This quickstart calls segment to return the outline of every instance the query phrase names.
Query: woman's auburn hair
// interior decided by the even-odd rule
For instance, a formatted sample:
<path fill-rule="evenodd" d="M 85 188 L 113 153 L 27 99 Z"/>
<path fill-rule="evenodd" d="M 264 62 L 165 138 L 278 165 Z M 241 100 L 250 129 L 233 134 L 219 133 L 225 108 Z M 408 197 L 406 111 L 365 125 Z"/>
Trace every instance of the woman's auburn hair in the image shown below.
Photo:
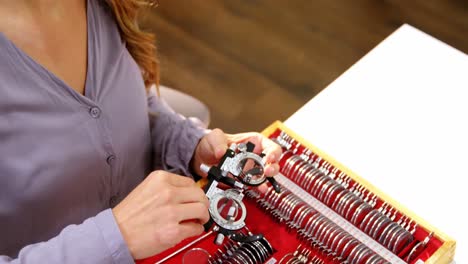
<path fill-rule="evenodd" d="M 124 41 L 129 52 L 141 69 L 143 79 L 147 90 L 153 85 L 159 86 L 159 62 L 157 58 L 157 52 L 155 44 L 155 38 L 154 34 L 142 31 L 138 25 L 138 16 L 140 12 L 143 9 L 153 5 L 155 1 L 147 0 L 106 0 L 117 22 L 121 36 Z"/>

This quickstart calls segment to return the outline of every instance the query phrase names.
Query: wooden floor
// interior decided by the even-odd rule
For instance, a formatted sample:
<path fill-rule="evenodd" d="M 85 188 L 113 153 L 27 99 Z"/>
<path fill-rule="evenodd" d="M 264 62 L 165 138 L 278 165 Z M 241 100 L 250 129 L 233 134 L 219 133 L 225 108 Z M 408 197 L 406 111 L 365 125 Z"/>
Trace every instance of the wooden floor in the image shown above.
<path fill-rule="evenodd" d="M 172 87 L 195 96 L 208 105 L 212 116 L 211 127 L 219 127 L 228 132 L 259 131 L 275 120 L 284 120 L 324 88 L 381 41 L 404 23 L 412 25 L 468 54 L 468 0 L 379 0 L 340 1 L 326 0 L 202 0 L 160 0 L 159 6 L 142 18 L 142 27 L 156 33 L 162 68 L 162 84 Z"/>

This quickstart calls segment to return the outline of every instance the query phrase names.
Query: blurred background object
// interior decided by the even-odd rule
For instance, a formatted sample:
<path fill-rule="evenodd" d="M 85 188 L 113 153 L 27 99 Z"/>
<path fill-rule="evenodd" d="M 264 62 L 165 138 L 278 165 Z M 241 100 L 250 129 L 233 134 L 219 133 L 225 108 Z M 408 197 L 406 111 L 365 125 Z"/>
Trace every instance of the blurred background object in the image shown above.
<path fill-rule="evenodd" d="M 206 128 L 210 125 L 210 112 L 206 104 L 205 104 L 198 99 L 188 94 L 160 84 L 159 89 L 159 94 L 172 109 L 179 114 L 188 118 L 192 119 L 199 127 Z M 152 89 L 156 89 L 153 86 Z"/>
<path fill-rule="evenodd" d="M 207 105 L 211 113 L 210 128 L 219 127 L 230 133 L 245 131 L 260 131 L 275 120 L 285 120 L 402 24 L 407 23 L 466 53 L 468 52 L 468 1 L 462 0 L 380 0 L 339 1 L 321 0 L 292 0 L 288 1 L 268 0 L 160 0 L 159 6 L 146 14 L 141 21 L 142 28 L 156 33 L 161 65 L 161 83 L 197 98 Z"/>

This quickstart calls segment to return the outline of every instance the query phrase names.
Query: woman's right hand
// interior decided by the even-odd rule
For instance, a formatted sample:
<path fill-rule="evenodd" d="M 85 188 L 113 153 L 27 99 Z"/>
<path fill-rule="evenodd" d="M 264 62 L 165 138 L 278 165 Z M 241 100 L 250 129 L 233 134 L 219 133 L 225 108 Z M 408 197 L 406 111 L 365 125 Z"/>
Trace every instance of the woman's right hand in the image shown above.
<path fill-rule="evenodd" d="M 163 171 L 156 171 L 151 174 L 139 185 L 120 203 L 113 209 L 113 213 L 121 232 L 134 259 L 141 259 L 155 255 L 175 245 L 186 238 L 198 235 L 203 232 L 203 224 L 209 220 L 208 205 L 208 200 L 202 189 L 196 185 L 192 179 Z"/>

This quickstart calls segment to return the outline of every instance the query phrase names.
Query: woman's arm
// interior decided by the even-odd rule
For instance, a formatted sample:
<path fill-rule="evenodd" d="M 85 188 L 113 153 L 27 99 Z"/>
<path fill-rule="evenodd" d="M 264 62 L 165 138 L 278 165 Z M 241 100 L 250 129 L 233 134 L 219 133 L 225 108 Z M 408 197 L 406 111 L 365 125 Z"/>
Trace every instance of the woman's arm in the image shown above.
<path fill-rule="evenodd" d="M 148 96 L 148 105 L 150 114 L 151 132 L 153 143 L 153 148 L 154 154 L 153 161 L 154 169 L 159 169 L 185 175 L 192 175 L 189 166 L 195 150 L 200 140 L 207 132 L 203 129 L 198 127 L 192 122 L 176 113 L 162 100 L 158 96 L 154 88 L 152 88 Z"/>
<path fill-rule="evenodd" d="M 175 245 L 186 238 L 198 235 L 203 231 L 203 224 L 209 220 L 208 207 L 208 200 L 203 192 L 192 179 L 162 171 L 157 171 L 152 173 L 140 184 L 120 203 L 113 209 L 108 209 L 93 217 L 89 218 L 79 225 L 71 225 L 62 230 L 60 234 L 46 242 L 37 243 L 24 247 L 19 253 L 18 257 L 14 259 L 7 256 L 0 256 L 0 264 L 13 263 L 87 263 L 91 264 L 114 263 L 133 263 L 135 259 L 143 259 L 159 253 Z"/>
<path fill-rule="evenodd" d="M 107 209 L 95 216 L 87 219 L 82 224 L 76 225 L 69 225 L 64 229 L 55 237 L 45 242 L 41 242 L 24 247 L 20 251 L 16 259 L 6 256 L 0 256 L 0 264 L 9 263 L 89 263 L 133 263 L 134 261 L 122 236 L 111 209 Z"/>

